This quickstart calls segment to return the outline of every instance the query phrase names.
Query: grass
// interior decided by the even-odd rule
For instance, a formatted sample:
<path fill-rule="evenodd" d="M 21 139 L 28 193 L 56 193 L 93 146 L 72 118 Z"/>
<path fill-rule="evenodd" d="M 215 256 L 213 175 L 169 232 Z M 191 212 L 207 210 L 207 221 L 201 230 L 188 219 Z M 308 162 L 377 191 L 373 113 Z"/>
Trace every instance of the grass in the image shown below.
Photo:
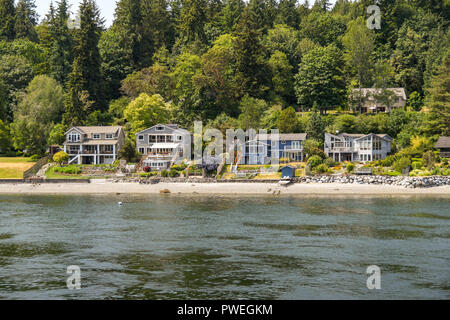
<path fill-rule="evenodd" d="M 27 170 L 31 168 L 34 164 L 29 158 L 25 157 L 0 157 L 0 179 L 23 179 L 23 173 Z"/>

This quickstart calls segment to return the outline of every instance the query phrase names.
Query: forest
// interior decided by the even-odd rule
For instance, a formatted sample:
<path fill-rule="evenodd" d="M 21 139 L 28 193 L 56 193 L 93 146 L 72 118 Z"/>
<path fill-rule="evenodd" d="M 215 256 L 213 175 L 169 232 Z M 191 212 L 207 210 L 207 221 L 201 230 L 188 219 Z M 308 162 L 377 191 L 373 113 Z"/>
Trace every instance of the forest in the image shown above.
<path fill-rule="evenodd" d="M 71 8 L 66 0 L 54 1 L 45 17 L 37 17 L 35 0 L 0 0 L 0 153 L 43 155 L 49 145 L 63 143 L 66 130 L 73 126 L 123 125 L 127 131 L 129 147 L 134 144 L 134 133 L 159 123 L 176 123 L 191 131 L 195 120 L 202 120 L 205 126 L 225 130 L 231 128 L 278 129 L 283 133 L 307 132 L 312 139 L 323 140 L 324 132 L 371 133 L 386 133 L 394 138 L 395 150 L 406 149 L 420 137 L 433 142 L 441 135 L 450 136 L 450 0 L 337 0 L 334 6 L 330 1 L 264 0 L 117 0 L 114 22 L 107 28 L 95 0 L 82 0 L 79 8 Z M 369 115 L 358 112 L 359 99 L 349 99 L 351 91 L 358 88 L 377 88 L 384 89 L 404 87 L 409 98 L 406 107 L 392 112 Z M 381 11 L 381 29 L 369 29 L 366 22 L 370 15 L 366 8 L 376 3 Z"/>

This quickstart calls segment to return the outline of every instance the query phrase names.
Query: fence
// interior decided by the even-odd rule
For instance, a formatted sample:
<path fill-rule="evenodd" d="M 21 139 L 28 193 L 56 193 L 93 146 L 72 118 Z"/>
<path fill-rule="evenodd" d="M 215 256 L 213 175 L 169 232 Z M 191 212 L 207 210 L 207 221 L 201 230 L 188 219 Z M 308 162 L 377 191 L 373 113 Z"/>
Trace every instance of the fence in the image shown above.
<path fill-rule="evenodd" d="M 43 166 L 48 163 L 51 158 L 51 156 L 49 155 L 47 156 L 42 158 L 37 162 L 29 169 L 23 173 L 23 177 L 24 179 L 28 179 L 36 175 Z"/>

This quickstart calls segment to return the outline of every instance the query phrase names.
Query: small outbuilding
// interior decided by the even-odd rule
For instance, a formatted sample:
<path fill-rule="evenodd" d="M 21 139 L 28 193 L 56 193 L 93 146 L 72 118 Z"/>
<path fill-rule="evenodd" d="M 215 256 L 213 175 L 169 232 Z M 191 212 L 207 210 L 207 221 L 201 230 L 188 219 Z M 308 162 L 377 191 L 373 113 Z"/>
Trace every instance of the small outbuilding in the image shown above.
<path fill-rule="evenodd" d="M 443 137 L 440 137 L 435 146 L 436 149 L 440 150 L 440 155 L 441 157 L 450 158 L 450 137 L 446 136 L 441 136 Z"/>
<path fill-rule="evenodd" d="M 292 166 L 286 166 L 282 168 L 282 178 L 285 179 L 293 179 L 295 176 L 295 172 L 296 168 Z"/>

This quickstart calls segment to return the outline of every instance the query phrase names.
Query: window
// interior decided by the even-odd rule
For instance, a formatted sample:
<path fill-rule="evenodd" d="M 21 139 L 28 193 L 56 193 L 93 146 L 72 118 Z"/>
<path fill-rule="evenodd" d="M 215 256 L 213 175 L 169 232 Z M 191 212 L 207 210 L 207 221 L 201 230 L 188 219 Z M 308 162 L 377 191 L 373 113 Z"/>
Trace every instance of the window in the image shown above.
<path fill-rule="evenodd" d="M 281 144 L 286 144 L 286 141 L 281 141 Z"/>
<path fill-rule="evenodd" d="M 80 142 L 81 137 L 80 134 L 76 133 L 70 133 L 68 136 L 68 141 L 71 142 Z"/>
<path fill-rule="evenodd" d="M 150 143 L 155 143 L 156 141 L 156 136 L 155 135 L 151 135 L 149 136 L 150 140 Z"/>
<path fill-rule="evenodd" d="M 144 154 L 145 152 L 145 148 L 139 148 L 139 153 Z"/>
<path fill-rule="evenodd" d="M 100 134 L 93 134 L 93 139 L 98 140 L 100 139 Z"/>
<path fill-rule="evenodd" d="M 138 139 L 140 142 L 144 141 L 144 136 L 143 135 L 139 135 L 138 138 Z"/>
<path fill-rule="evenodd" d="M 156 129 L 156 131 L 164 131 L 164 127 L 162 126 L 158 126 Z"/>
<path fill-rule="evenodd" d="M 113 134 L 106 134 L 106 139 L 113 139 Z"/>
<path fill-rule="evenodd" d="M 182 141 L 183 140 L 182 136 L 177 136 L 177 141 Z"/>
<path fill-rule="evenodd" d="M 111 145 L 105 145 L 104 147 L 104 151 L 107 152 L 113 152 L 113 146 Z"/>
<path fill-rule="evenodd" d="M 292 144 L 292 149 L 297 150 L 301 148 L 301 144 L 300 141 L 293 141 Z"/>

